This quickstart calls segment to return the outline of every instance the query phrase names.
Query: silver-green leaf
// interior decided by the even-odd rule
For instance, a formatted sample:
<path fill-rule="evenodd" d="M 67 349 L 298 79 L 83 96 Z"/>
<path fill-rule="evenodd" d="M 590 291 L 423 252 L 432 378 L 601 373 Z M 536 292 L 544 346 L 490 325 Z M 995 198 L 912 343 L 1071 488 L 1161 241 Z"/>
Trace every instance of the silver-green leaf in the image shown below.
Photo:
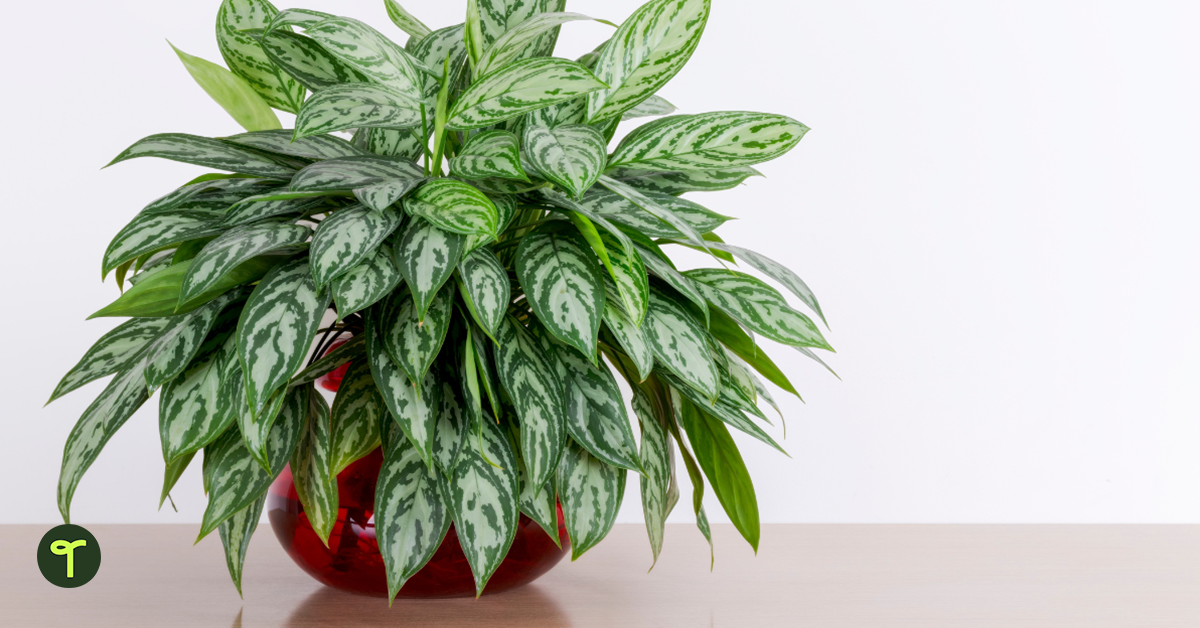
<path fill-rule="evenodd" d="M 306 87 L 281 74 L 262 49 L 256 39 L 244 31 L 266 28 L 279 11 L 266 0 L 224 0 L 218 11 L 216 29 L 218 44 L 222 55 L 231 70 L 246 81 L 255 91 L 273 107 L 293 113 L 297 112 L 304 99 Z"/>
<path fill-rule="evenodd" d="M 455 157 L 450 160 L 450 167 L 452 175 L 469 180 L 495 177 L 525 181 L 529 180 L 521 165 L 519 151 L 519 139 L 512 133 L 502 130 L 492 130 L 476 134 L 469 138 Z"/>
<path fill-rule="evenodd" d="M 179 303 L 187 303 L 211 288 L 220 278 L 240 264 L 256 256 L 284 247 L 303 243 L 313 234 L 310 228 L 300 225 L 270 222 L 244 226 L 232 229 L 208 243 L 193 260 L 183 279 Z"/>
<path fill-rule="evenodd" d="M 335 476 L 351 464 L 372 452 L 381 442 L 380 429 L 381 419 L 388 415 L 387 407 L 371 375 L 369 362 L 365 359 L 360 359 L 351 363 L 340 385 L 331 410 L 331 444 L 330 463 L 331 473 Z"/>
<path fill-rule="evenodd" d="M 465 235 L 485 235 L 496 236 L 499 216 L 496 206 L 486 195 L 468 184 L 450 179 L 436 179 L 422 186 L 405 201 L 405 208 L 411 215 L 420 216 L 442 230 Z"/>
<path fill-rule="evenodd" d="M 557 484 L 565 518 L 566 528 L 571 542 L 572 560 L 577 559 L 606 536 L 613 526 L 623 498 L 627 472 L 612 466 L 593 456 L 577 443 L 571 442 L 564 450 L 557 472 Z"/>
<path fill-rule="evenodd" d="M 580 236 L 567 232 L 549 233 L 539 232 L 524 236 L 517 250 L 516 265 L 517 274 L 528 301 L 540 321 L 556 336 L 577 349 L 591 361 L 595 361 L 598 331 L 605 300 L 603 281 L 600 269 L 590 249 Z"/>
<path fill-rule="evenodd" d="M 267 500 L 265 491 L 260 497 L 219 525 L 219 535 L 222 542 L 228 570 L 238 592 L 242 596 L 241 584 L 244 564 L 250 540 L 253 534 L 257 529 Z"/>
<path fill-rule="evenodd" d="M 551 477 L 561 453 L 566 434 L 563 384 L 550 360 L 554 356 L 547 355 L 535 338 L 512 317 L 507 317 L 495 334 L 497 371 L 502 384 L 515 406 L 520 419 L 520 447 L 535 487 L 542 487 Z"/>
<path fill-rule="evenodd" d="M 443 230 L 422 218 L 413 218 L 408 223 L 394 250 L 394 261 L 414 297 L 418 318 L 423 318 L 433 298 L 451 276 L 460 259 L 464 249 L 465 236 Z"/>
<path fill-rule="evenodd" d="M 262 153 L 220 140 L 184 134 L 169 133 L 149 136 L 135 143 L 117 156 L 109 165 L 140 157 L 157 157 L 216 169 L 224 171 L 257 176 L 270 179 L 289 180 L 296 169 L 281 164 Z"/>
<path fill-rule="evenodd" d="M 699 269 L 683 273 L 693 282 L 709 301 L 754 332 L 783 344 L 832 350 L 812 320 L 791 308 L 776 290 L 757 278 L 739 272 L 714 269 Z"/>
<path fill-rule="evenodd" d="M 294 486 L 307 518 L 318 538 L 328 547 L 330 534 L 335 524 L 338 512 L 338 488 L 336 477 L 332 472 L 332 454 L 330 409 L 325 400 L 315 389 L 311 389 L 308 395 L 307 422 L 290 463 Z"/>
<path fill-rule="evenodd" d="M 642 328 L 658 362 L 671 372 L 713 401 L 719 397 L 720 379 L 718 368 L 711 353 L 706 330 L 685 309 L 660 291 L 651 290 L 649 314 Z"/>
<path fill-rule="evenodd" d="M 568 379 L 566 383 L 566 427 L 572 438 L 594 456 L 613 466 L 636 471 L 641 471 L 641 465 L 623 398 L 615 378 L 605 364 L 594 365 L 570 351 L 562 350 L 555 352 L 566 368 Z"/>
<path fill-rule="evenodd" d="M 542 177 L 560 186 L 577 200 L 595 184 L 605 167 L 607 155 L 605 138 L 595 129 L 586 125 L 562 125 L 557 127 L 527 126 L 523 138 L 523 145 L 528 159 Z"/>
<path fill-rule="evenodd" d="M 366 127 L 382 127 L 405 128 L 420 125 L 420 102 L 385 86 L 362 83 L 351 83 L 332 86 L 321 90 L 305 102 L 297 116 L 295 124 L 295 137 L 300 138 L 315 135 Z"/>
<path fill-rule="evenodd" d="M 426 375 L 419 392 L 404 373 L 387 354 L 381 332 L 381 321 L 374 320 L 378 317 L 375 310 L 369 310 L 367 329 L 367 356 L 373 378 L 393 418 L 420 453 L 428 468 L 432 470 L 435 465 L 433 458 L 433 446 L 438 417 L 439 389 L 436 385 L 436 379 L 431 372 Z"/>
<path fill-rule="evenodd" d="M 467 130 L 489 126 L 561 102 L 573 99 L 605 87 L 602 83 L 578 63 L 556 58 L 534 58 L 510 64 L 477 81 L 461 95 L 449 113 L 446 129 L 456 131 Z"/>
<path fill-rule="evenodd" d="M 332 284 L 333 297 L 339 316 L 343 318 L 353 313 L 363 310 L 377 302 L 394 290 L 402 279 L 392 260 L 390 250 L 385 247 L 378 248 L 363 261 L 335 279 Z"/>
<path fill-rule="evenodd" d="M 394 207 L 386 207 L 380 212 L 364 206 L 355 206 L 336 211 L 320 223 L 314 235 L 310 250 L 313 278 L 317 286 L 325 286 L 337 277 L 348 272 L 371 256 L 383 241 L 399 226 L 403 219 L 402 211 Z"/>
<path fill-rule="evenodd" d="M 806 126 L 788 117 L 772 114 L 738 111 L 729 111 L 689 115 L 677 115 L 659 119 L 636 129 L 622 140 L 608 162 L 609 169 L 626 168 L 667 171 L 683 170 L 726 169 L 750 166 L 777 158 L 795 147 L 808 130 Z"/>
<path fill-rule="evenodd" d="M 423 320 L 418 317 L 412 297 L 403 293 L 394 293 L 381 310 L 380 329 L 385 348 L 392 359 L 405 373 L 413 384 L 424 381 L 430 367 L 440 352 L 450 327 L 454 300 L 454 287 L 448 283 L 438 293 L 428 309 Z"/>
<path fill-rule="evenodd" d="M 501 323 L 511 300 L 511 288 L 508 274 L 493 252 L 487 249 L 478 249 L 464 256 L 458 267 L 461 278 L 461 292 L 470 311 L 482 328 L 491 336 L 495 336 L 497 328 Z"/>

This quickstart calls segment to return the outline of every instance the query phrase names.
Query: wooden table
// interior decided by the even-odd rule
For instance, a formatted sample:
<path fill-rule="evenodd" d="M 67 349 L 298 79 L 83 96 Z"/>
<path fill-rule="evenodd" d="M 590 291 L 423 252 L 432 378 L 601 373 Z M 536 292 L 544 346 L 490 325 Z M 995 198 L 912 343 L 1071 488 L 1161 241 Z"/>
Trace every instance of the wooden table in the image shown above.
<path fill-rule="evenodd" d="M 229 581 L 216 534 L 192 548 L 197 526 L 88 525 L 103 547 L 103 564 L 94 581 L 78 589 L 59 589 L 42 579 L 35 562 L 36 544 L 49 526 L 0 526 L 0 627 L 289 626 L 586 627 L 893 627 L 1111 627 L 1200 626 L 1200 526 L 866 525 L 767 525 L 757 558 L 730 526 L 714 526 L 716 566 L 710 574 L 708 548 L 693 526 L 670 526 L 660 564 L 649 574 L 650 554 L 641 525 L 619 525 L 606 541 L 573 564 L 565 561 L 532 586 L 475 600 L 425 601 L 399 600 L 390 610 L 382 599 L 355 596 L 322 587 L 294 566 L 265 526 L 252 540 L 241 601 Z"/>

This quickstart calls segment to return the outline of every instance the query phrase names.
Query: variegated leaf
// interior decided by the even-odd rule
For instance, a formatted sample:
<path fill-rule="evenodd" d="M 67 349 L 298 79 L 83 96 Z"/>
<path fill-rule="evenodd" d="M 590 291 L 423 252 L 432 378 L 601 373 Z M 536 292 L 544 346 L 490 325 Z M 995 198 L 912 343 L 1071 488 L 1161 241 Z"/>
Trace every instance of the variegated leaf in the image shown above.
<path fill-rule="evenodd" d="M 689 385 L 669 374 L 662 374 L 663 379 L 698 407 L 703 409 L 708 415 L 741 431 L 774 448 L 784 454 L 788 455 L 786 451 L 760 427 L 744 415 L 742 411 L 732 405 L 724 395 L 714 403 L 705 399 Z"/>
<path fill-rule="evenodd" d="M 532 51 L 547 32 L 571 21 L 593 19 L 585 15 L 576 13 L 560 13 L 556 12 L 535 14 L 516 24 L 506 21 L 508 29 L 487 46 L 484 53 L 474 67 L 473 73 L 476 78 L 483 77 L 509 64 L 535 55 Z M 534 0 L 528 0 L 523 4 L 532 5 L 539 4 Z M 507 2 L 508 5 L 521 4 L 520 2 Z M 504 3 L 491 2 L 493 6 Z M 489 32 L 485 29 L 485 39 Z"/>
<path fill-rule="evenodd" d="M 464 236 L 442 230 L 422 218 L 412 218 L 394 249 L 394 260 L 413 295 L 418 317 L 422 319 L 434 297 L 452 274 L 460 259 L 464 248 Z"/>
<path fill-rule="evenodd" d="M 394 293 L 381 309 L 380 328 L 385 348 L 392 359 L 405 373 L 413 384 L 423 381 L 431 366 L 441 350 L 450 326 L 454 300 L 454 287 L 448 284 L 439 291 L 422 320 L 418 316 L 411 296 L 403 293 Z"/>
<path fill-rule="evenodd" d="M 640 456 L 643 468 L 640 480 L 640 485 L 644 518 L 653 556 L 652 569 L 661 551 L 668 512 L 670 481 L 674 474 L 674 461 L 673 448 L 663 423 L 655 409 L 649 396 L 641 387 L 633 386 L 632 408 L 639 420 L 641 429 L 641 443 Z"/>
<path fill-rule="evenodd" d="M 393 423 L 386 428 L 393 432 L 386 440 L 383 461 L 376 487 L 375 530 L 387 575 L 389 599 L 393 599 L 405 582 L 419 571 L 429 560 L 440 545 L 451 523 L 451 517 L 439 494 L 437 479 L 424 463 L 421 454 Z"/>
<path fill-rule="evenodd" d="M 220 214 L 204 211 L 185 211 L 171 214 L 140 214 L 118 232 L 106 249 L 102 267 L 102 277 L 123 264 L 157 250 L 186 241 L 219 234 L 224 230 L 217 224 L 220 218 Z"/>
<path fill-rule="evenodd" d="M 654 200 L 628 185 L 606 176 L 601 176 L 599 180 L 601 184 L 630 203 L 675 229 L 682 234 L 688 243 L 698 247 L 702 250 L 706 250 L 706 243 L 701 234 L 687 221 L 670 210 L 660 205 Z"/>
<path fill-rule="evenodd" d="M 787 378 L 761 347 L 742 328 L 739 323 L 719 308 L 713 308 L 710 313 L 709 328 L 714 338 L 774 384 L 786 391 L 800 398 L 799 394 Z"/>
<path fill-rule="evenodd" d="M 280 182 L 239 175 L 212 174 L 205 177 L 221 177 L 189 183 L 148 204 L 140 213 L 145 214 L 173 213 L 178 210 L 221 211 L 228 209 L 232 205 L 248 197 L 270 191 L 278 187 Z"/>
<path fill-rule="evenodd" d="M 497 208 L 490 199 L 477 189 L 465 183 L 449 179 L 435 179 L 422 186 L 405 201 L 405 209 L 412 215 L 422 217 L 435 226 L 445 231 L 467 235 L 496 235 L 499 217 Z"/>
<path fill-rule="evenodd" d="M 502 321 L 511 300 L 511 288 L 507 272 L 491 250 L 479 249 L 465 256 L 458 267 L 461 278 L 461 292 L 470 311 L 482 328 L 491 336 L 495 336 L 497 328 Z"/>
<path fill-rule="evenodd" d="M 441 71 L 446 59 L 449 58 L 451 68 L 456 67 L 467 53 L 464 38 L 464 24 L 458 24 L 435 31 L 422 38 L 414 45 L 407 46 L 413 56 L 427 67 Z"/>
<path fill-rule="evenodd" d="M 418 19 L 412 15 L 401 6 L 397 0 L 385 0 L 385 6 L 389 17 L 395 25 L 415 39 L 420 40 L 430 35 L 430 29 L 426 26 Z"/>
<path fill-rule="evenodd" d="M 269 473 L 273 470 L 268 447 L 271 427 L 282 412 L 306 412 L 306 406 L 288 406 L 287 402 L 292 399 L 287 388 L 276 390 L 268 400 L 263 410 L 256 413 L 246 406 L 244 390 L 240 399 L 234 401 L 238 409 L 237 422 L 245 446 L 261 467 Z M 283 464 L 276 459 L 274 466 L 279 467 Z"/>
<path fill-rule="evenodd" d="M 493 196 L 506 195 L 513 195 L 520 194 L 532 191 L 544 186 L 544 182 L 536 180 L 528 182 L 519 181 L 494 177 L 470 181 L 470 184 L 489 195 Z"/>
<path fill-rule="evenodd" d="M 644 381 L 652 373 L 654 358 L 653 351 L 642 330 L 633 324 L 624 312 L 610 299 L 606 303 L 603 319 L 609 331 L 615 336 L 621 347 L 634 364 L 640 381 Z"/>
<path fill-rule="evenodd" d="M 311 382 L 347 363 L 365 354 L 365 334 L 354 335 L 350 340 L 334 349 L 310 365 L 298 374 L 289 382 L 289 386 L 295 386 Z"/>
<path fill-rule="evenodd" d="M 555 127 L 529 126 L 525 129 L 523 144 L 527 157 L 542 177 L 560 186 L 578 200 L 598 179 L 605 166 L 606 150 L 604 137 L 594 128 L 584 125 L 564 125 Z"/>
<path fill-rule="evenodd" d="M 566 528 L 571 542 L 572 560 L 577 559 L 606 536 L 613 526 L 622 501 L 627 475 L 625 470 L 614 467 L 591 455 L 577 443 L 571 442 L 564 450 L 557 472 L 557 484 L 565 518 Z"/>
<path fill-rule="evenodd" d="M 109 165 L 140 157 L 157 157 L 216 169 L 224 171 L 257 176 L 269 179 L 289 180 L 296 169 L 281 164 L 262 153 L 219 140 L 184 134 L 156 134 L 139 140 L 116 157 Z"/>
<path fill-rule="evenodd" d="M 438 412 L 438 420 L 435 436 L 433 454 L 438 467 L 447 475 L 453 471 L 467 434 L 467 425 L 470 420 L 457 386 L 447 375 L 447 370 L 438 373 L 438 385 L 440 389 L 440 402 Z"/>
<path fill-rule="evenodd" d="M 617 117 L 645 100 L 674 77 L 686 63 L 696 48 L 709 16 L 710 0 L 652 0 L 641 7 L 623 23 L 601 52 L 595 66 L 595 73 L 609 88 L 590 95 L 588 102 L 588 120 L 592 122 Z"/>
<path fill-rule="evenodd" d="M 270 394 L 284 386 L 301 365 L 329 301 L 327 296 L 318 294 L 307 259 L 299 258 L 277 266 L 258 284 L 243 310 L 238 326 L 238 353 L 244 376 L 247 404 L 256 414 L 264 408 Z"/>
<path fill-rule="evenodd" d="M 543 486 L 538 487 L 531 483 L 527 469 L 522 459 L 518 457 L 517 461 L 519 474 L 519 510 L 539 525 L 554 542 L 556 546 L 561 547 L 561 542 L 559 531 L 557 509 L 557 496 L 552 479 Z"/>
<path fill-rule="evenodd" d="M 563 383 L 546 353 L 525 328 L 512 317 L 508 317 L 499 327 L 495 335 L 497 351 L 496 358 L 499 379 L 515 405 L 520 419 L 520 448 L 530 473 L 532 483 L 537 487 L 544 486 L 553 474 L 566 437 Z"/>
<path fill-rule="evenodd" d="M 783 344 L 832 350 L 814 323 L 806 316 L 792 309 L 777 291 L 755 277 L 734 271 L 711 269 L 699 269 L 684 273 L 698 288 L 708 300 L 754 332 Z"/>
<path fill-rule="evenodd" d="M 489 354 L 489 345 L 481 331 L 475 330 L 468 326 L 468 342 L 471 346 L 470 351 L 473 355 L 471 361 L 475 367 L 475 373 L 478 378 L 478 382 L 483 385 L 483 390 L 488 397 L 493 416 L 497 419 L 503 417 L 502 402 L 499 396 L 500 385 L 493 366 L 493 361 Z"/>
<path fill-rule="evenodd" d="M 351 83 L 328 87 L 315 94 L 305 102 L 297 116 L 295 124 L 295 134 L 296 138 L 366 127 L 382 127 L 405 128 L 420 125 L 420 102 L 385 86 L 362 83 Z"/>
<path fill-rule="evenodd" d="M 150 392 L 182 373 L 200 349 L 205 338 L 218 322 L 218 316 L 232 303 L 245 297 L 245 291 L 239 290 L 221 296 L 200 308 L 187 314 L 175 317 L 175 324 L 161 334 L 147 349 L 145 373 L 146 385 Z M 221 324 L 225 325 L 227 316 L 222 316 Z"/>
<path fill-rule="evenodd" d="M 242 596 L 241 586 L 244 563 L 251 537 L 258 527 L 266 501 L 266 491 L 260 497 L 225 521 L 221 523 L 218 529 L 223 546 L 228 570 L 238 592 Z"/>
<path fill-rule="evenodd" d="M 223 382 L 223 377 L 230 362 L 236 362 L 236 339 L 234 335 L 237 311 L 227 311 L 206 339 L 195 357 L 183 372 L 166 384 L 161 393 L 159 407 L 159 428 L 164 460 L 169 467 L 181 457 L 192 454 L 217 438 L 237 418 L 232 408 L 223 407 L 220 401 Z"/>
<path fill-rule="evenodd" d="M 719 397 L 720 378 L 718 369 L 711 354 L 706 332 L 700 323 L 681 306 L 660 291 L 651 289 L 650 308 L 642 328 L 658 362 L 682 380 L 701 392 L 712 402 Z"/>
<path fill-rule="evenodd" d="M 384 156 L 397 157 L 416 162 L 420 160 L 426 149 L 426 142 L 422 139 L 420 130 L 416 128 L 408 129 L 373 128 L 363 128 L 358 131 L 365 134 L 365 148 L 371 153 Z"/>
<path fill-rule="evenodd" d="M 460 545 L 471 567 L 476 585 L 477 596 L 482 593 L 487 582 L 506 556 L 515 536 L 519 519 L 517 463 L 508 441 L 498 426 L 488 419 L 475 426 L 481 430 L 478 447 L 464 447 L 450 477 L 441 479 L 442 493 L 452 514 Z"/>
<path fill-rule="evenodd" d="M 517 251 L 515 263 L 518 277 L 529 303 L 540 321 L 556 336 L 577 349 L 591 361 L 595 362 L 597 335 L 605 300 L 601 271 L 588 247 L 576 233 L 560 232 L 556 233 L 533 233 L 523 237 Z"/>
<path fill-rule="evenodd" d="M 536 110 L 527 114 L 525 121 L 527 126 L 542 126 L 552 128 L 564 125 L 584 124 L 586 120 L 586 98 L 581 97 L 576 99 L 559 103 L 542 109 Z"/>
<path fill-rule="evenodd" d="M 332 474 L 332 454 L 330 409 L 323 397 L 313 389 L 308 395 L 307 421 L 290 464 L 294 486 L 306 516 L 318 538 L 328 547 L 330 534 L 335 524 L 338 512 L 338 488 L 336 475 Z"/>
<path fill-rule="evenodd" d="M 402 211 L 394 207 L 386 207 L 380 212 L 364 206 L 355 206 L 336 211 L 320 223 L 314 235 L 310 253 L 314 281 L 317 286 L 324 286 L 369 258 L 386 238 L 399 226 L 403 219 Z"/>
<path fill-rule="evenodd" d="M 363 22 L 345 17 L 333 17 L 308 27 L 305 33 L 340 60 L 377 83 L 405 96 L 415 102 L 424 102 L 425 78 L 414 59 L 403 49 Z"/>
<path fill-rule="evenodd" d="M 636 247 L 649 272 L 662 280 L 694 304 L 707 319 L 709 315 L 708 303 L 695 284 L 676 269 L 669 263 L 658 256 L 654 252 L 640 246 Z"/>
<path fill-rule="evenodd" d="M 613 466 L 636 471 L 642 469 L 622 395 L 615 379 L 606 364 L 594 365 L 569 350 L 560 349 L 555 352 L 566 368 L 568 379 L 566 383 L 566 427 L 572 438 L 594 456 Z"/>
<path fill-rule="evenodd" d="M 353 313 L 364 310 L 392 292 L 398 285 L 402 278 L 393 261 L 386 246 L 377 249 L 363 261 L 335 279 L 332 284 L 333 300 L 337 307 L 339 317 L 343 318 Z"/>
<path fill-rule="evenodd" d="M 592 211 L 614 221 L 632 228 L 652 238 L 684 239 L 686 237 L 676 228 L 653 215 L 619 194 L 604 190 L 595 190 L 586 195 L 580 203 Z M 642 192 L 644 196 L 687 223 L 697 232 L 701 234 L 711 232 L 731 218 L 715 213 L 689 200 L 657 192 Z M 720 248 L 710 243 L 710 248 Z"/>
<path fill-rule="evenodd" d="M 313 232 L 306 226 L 283 223 L 261 223 L 232 229 L 208 243 L 193 260 L 182 282 L 179 300 L 181 304 L 189 302 L 212 287 L 219 279 L 237 266 L 254 257 L 283 247 L 304 243 Z"/>
<path fill-rule="evenodd" d="M 481 53 L 490 47 L 507 32 L 538 13 L 547 10 L 545 0 L 478 0 L 476 3 L 481 34 Z M 480 61 L 484 57 L 480 54 Z"/>
<path fill-rule="evenodd" d="M 363 153 L 344 139 L 330 135 L 315 135 L 293 141 L 293 131 L 280 129 L 244 133 L 223 138 L 227 141 L 264 151 L 312 160 L 323 160 L 357 156 Z"/>
<path fill-rule="evenodd" d="M 498 210 L 497 233 L 503 233 L 515 215 L 517 208 L 517 202 L 514 196 L 508 195 L 489 193 L 489 197 Z M 474 251 L 482 246 L 491 242 L 495 239 L 492 235 L 479 234 L 468 236 L 463 250 L 464 254 Z M 501 179 L 489 179 L 489 181 L 498 181 Z"/>
<path fill-rule="evenodd" d="M 70 503 L 80 480 L 107 442 L 128 419 L 149 398 L 144 382 L 143 363 L 136 363 L 116 375 L 96 399 L 90 404 L 72 430 L 65 445 L 57 493 L 58 507 L 65 523 L 70 523 Z"/>
<path fill-rule="evenodd" d="M 732 111 L 670 116 L 649 123 L 631 132 L 618 146 L 609 160 L 609 169 L 626 168 L 667 171 L 684 170 L 727 169 L 753 165 L 774 159 L 791 150 L 808 131 L 808 127 L 788 117 L 761 113 Z"/>
<path fill-rule="evenodd" d="M 369 81 L 367 77 L 325 50 L 320 44 L 310 38 L 292 32 L 282 27 L 270 28 L 263 33 L 260 42 L 262 49 L 271 62 L 286 74 L 305 87 L 315 92 L 341 84 L 352 83 L 365 83 Z M 294 13 L 295 9 L 279 14 Z M 320 22 L 325 18 L 313 20 Z"/>
<path fill-rule="evenodd" d="M 297 192 L 351 190 L 360 201 L 371 208 L 380 211 L 391 205 L 424 181 L 424 171 L 414 163 L 402 158 L 386 157 L 375 155 L 359 155 L 350 157 L 320 161 L 302 169 L 291 181 L 290 189 Z"/>
<path fill-rule="evenodd" d="M 351 363 L 342 381 L 334 401 L 331 413 L 331 434 L 330 463 L 331 473 L 335 476 L 351 464 L 369 454 L 381 444 L 380 425 L 388 411 L 381 395 L 373 380 L 367 360 L 358 360 Z"/>
<path fill-rule="evenodd" d="M 330 197 L 316 195 L 298 198 L 289 198 L 274 200 L 264 200 L 279 195 L 279 192 L 245 198 L 232 206 L 221 216 L 218 226 L 222 228 L 228 228 L 246 225 L 270 218 L 298 218 L 307 214 L 323 213 L 326 208 L 335 208 L 339 206 L 330 202 Z"/>
<path fill-rule="evenodd" d="M 477 81 L 461 95 L 449 113 L 446 128 L 455 131 L 468 130 L 488 126 L 561 102 L 570 100 L 604 87 L 591 73 L 577 63 L 555 58 L 534 58 L 510 64 Z"/>
<path fill-rule="evenodd" d="M 525 181 L 529 180 L 520 163 L 519 140 L 514 134 L 501 130 L 491 130 L 474 135 L 468 139 L 456 156 L 450 160 L 450 170 L 453 175 L 468 180 L 496 177 Z"/>
<path fill-rule="evenodd" d="M 709 243 L 710 248 L 728 252 L 736 256 L 783 285 L 816 313 L 825 321 L 824 315 L 814 294 L 804 281 L 792 271 L 781 264 L 757 252 L 741 247 L 718 242 Z"/>
<path fill-rule="evenodd" d="M 600 237 L 607 250 L 609 261 L 609 270 L 624 311 L 635 326 L 640 327 L 645 317 L 648 308 L 649 294 L 648 273 L 641 257 L 635 250 L 628 250 L 621 246 L 619 238 L 604 232 Z"/>
<path fill-rule="evenodd" d="M 622 116 L 621 120 L 628 120 L 637 118 L 668 115 L 673 113 L 678 109 L 666 99 L 656 95 L 652 95 L 647 99 L 625 112 Z"/>
<path fill-rule="evenodd" d="M 95 380 L 129 368 L 141 355 L 143 349 L 166 329 L 176 322 L 166 318 L 134 318 L 121 324 L 100 338 L 62 379 L 56 387 L 47 404 Z"/>
<path fill-rule="evenodd" d="M 607 175 L 645 193 L 652 192 L 676 196 L 688 192 L 700 191 L 707 192 L 727 190 L 736 187 L 752 176 L 763 176 L 751 166 L 737 168 L 680 171 L 672 172 L 651 171 L 623 168 L 609 168 Z"/>
<path fill-rule="evenodd" d="M 268 458 L 281 462 L 273 473 L 267 473 L 246 448 L 237 431 L 230 429 L 214 443 L 205 448 L 205 473 L 209 495 L 209 502 L 204 515 L 198 540 L 215 530 L 222 523 L 263 495 L 297 447 L 304 425 L 308 393 L 316 394 L 309 385 L 291 388 L 288 394 L 291 398 L 285 405 L 301 409 L 294 412 L 282 412 L 271 428 L 267 442 Z"/>
<path fill-rule="evenodd" d="M 170 45 L 196 83 L 241 126 L 250 131 L 269 129 L 279 129 L 281 125 L 275 113 L 263 98 L 243 79 L 226 69 L 205 59 L 188 54 Z"/>
<path fill-rule="evenodd" d="M 373 378 L 393 418 L 416 448 L 430 470 L 434 469 L 433 446 L 437 426 L 440 389 L 436 385 L 436 379 L 431 372 L 425 376 L 420 394 L 404 373 L 387 354 L 381 332 L 381 321 L 376 321 L 377 311 L 368 309 L 367 340 L 367 356 Z"/>
<path fill-rule="evenodd" d="M 229 68 L 236 74 L 246 80 L 263 99 L 276 108 L 294 113 L 298 111 L 305 95 L 305 87 L 282 75 L 263 51 L 256 38 L 243 31 L 266 28 L 278 12 L 267 0 L 224 0 L 218 10 L 216 31 L 219 48 Z"/>

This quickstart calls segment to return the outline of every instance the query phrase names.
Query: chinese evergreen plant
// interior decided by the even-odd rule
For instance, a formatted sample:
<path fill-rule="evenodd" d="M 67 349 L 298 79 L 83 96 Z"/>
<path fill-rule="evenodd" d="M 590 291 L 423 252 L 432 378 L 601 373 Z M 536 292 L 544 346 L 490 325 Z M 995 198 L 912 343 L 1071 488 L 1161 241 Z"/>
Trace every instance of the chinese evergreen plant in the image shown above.
<path fill-rule="evenodd" d="M 777 281 L 819 316 L 819 303 L 797 275 L 758 253 L 723 242 L 713 231 L 728 219 L 679 195 L 729 189 L 758 173 L 751 167 L 789 152 L 808 129 L 786 116 L 736 111 L 662 117 L 634 129 L 608 153 L 618 122 L 674 112 L 656 92 L 681 69 L 697 46 L 709 15 L 710 0 L 651 0 L 592 52 L 575 61 L 552 57 L 560 25 L 588 17 L 563 11 L 565 0 L 469 0 L 465 23 L 432 31 L 391 0 L 386 11 L 410 39 L 402 47 L 360 21 L 307 10 L 278 11 L 265 0 L 224 0 L 218 12 L 216 34 L 228 69 L 177 51 L 190 73 L 248 132 L 216 139 L 180 134 L 151 135 L 122 152 L 112 163 L 150 155 L 229 172 L 203 175 L 149 204 L 115 236 L 104 255 L 102 272 L 132 286 L 95 316 L 130 317 L 94 345 L 54 390 L 52 400 L 100 377 L 115 376 L 70 432 L 64 454 L 57 500 L 65 521 L 77 484 L 110 437 L 158 389 L 165 497 L 199 451 L 209 501 L 199 536 L 219 531 L 237 589 L 248 540 L 260 518 L 268 486 L 289 461 L 301 502 L 315 530 L 327 543 L 338 509 L 336 474 L 382 445 L 375 523 L 391 596 L 429 560 L 453 521 L 480 593 L 512 543 L 520 512 L 537 522 L 557 541 L 556 499 L 561 501 L 574 558 L 599 542 L 613 525 L 630 470 L 637 473 L 653 558 L 661 551 L 665 519 L 678 500 L 675 458 L 678 453 L 694 487 L 691 503 L 706 538 L 705 481 L 743 537 L 757 549 L 759 524 L 756 496 L 730 427 L 781 451 L 757 402 L 774 403 L 760 377 L 795 395 L 794 387 L 755 342 L 755 333 L 819 359 L 810 349 L 831 349 L 816 326 L 767 283 L 735 269 L 735 259 Z M 665 253 L 673 245 L 711 254 L 717 268 L 680 272 Z M 313 380 L 350 361 L 332 409 L 314 389 Z M 614 371 L 629 384 L 640 437 L 636 439 Z M 282 130 L 273 108 L 296 114 L 294 130 Z M 353 339 L 327 354 L 331 340 L 345 333 Z"/>

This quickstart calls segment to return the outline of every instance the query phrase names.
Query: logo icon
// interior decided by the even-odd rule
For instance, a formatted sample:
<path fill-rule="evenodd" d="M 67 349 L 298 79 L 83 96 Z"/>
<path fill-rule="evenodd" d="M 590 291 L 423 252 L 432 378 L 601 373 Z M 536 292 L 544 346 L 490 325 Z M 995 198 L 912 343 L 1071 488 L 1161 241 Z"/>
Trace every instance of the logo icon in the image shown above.
<path fill-rule="evenodd" d="M 46 580 L 57 586 L 65 588 L 75 588 L 88 583 L 96 574 L 100 566 L 101 556 L 99 544 L 94 536 L 84 528 L 76 525 L 66 524 L 53 528 L 43 536 L 38 547 L 37 556 L 39 568 Z"/>

